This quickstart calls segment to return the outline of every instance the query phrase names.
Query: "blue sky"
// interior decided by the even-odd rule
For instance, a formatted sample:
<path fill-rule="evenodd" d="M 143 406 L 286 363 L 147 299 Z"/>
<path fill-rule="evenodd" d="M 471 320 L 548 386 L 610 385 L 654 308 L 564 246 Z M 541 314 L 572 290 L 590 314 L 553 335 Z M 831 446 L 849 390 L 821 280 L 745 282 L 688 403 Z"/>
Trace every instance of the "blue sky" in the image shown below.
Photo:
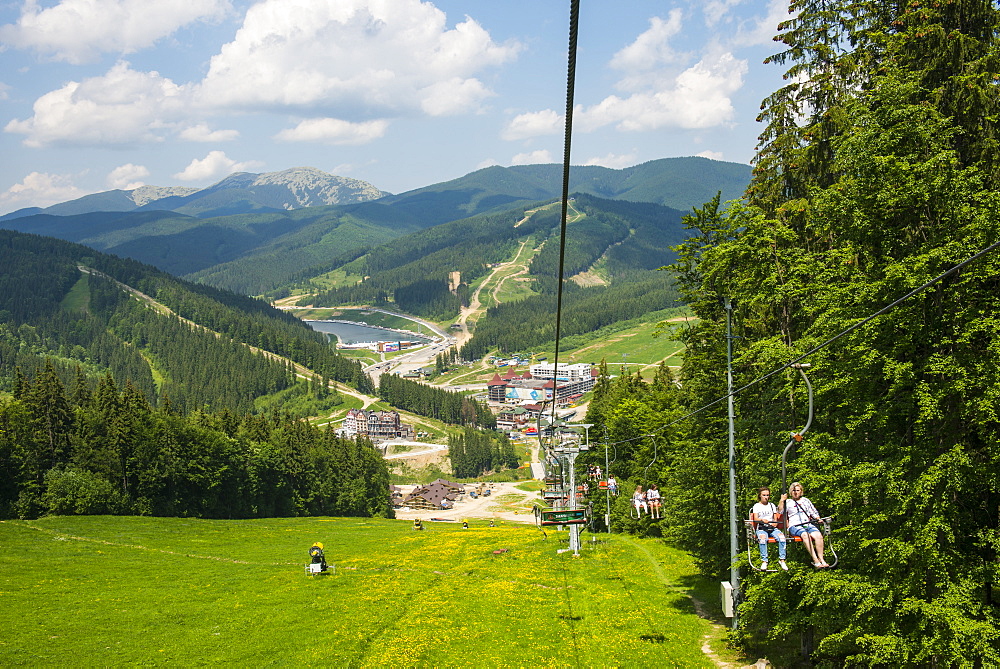
<path fill-rule="evenodd" d="M 256 0 L 0 0 L 0 213 L 61 202 L 93 192 L 144 185 L 205 187 L 236 171 L 267 172 L 305 165 L 368 182 L 394 194 L 458 177 L 485 166 L 562 162 L 569 0 Z M 781 67 L 761 63 L 780 46 L 772 41 L 778 22 L 787 18 L 787 2 L 780 0 L 709 0 L 645 1 L 581 0 L 572 162 L 620 168 L 666 157 L 698 155 L 745 164 L 751 160 L 760 128 L 755 121 L 761 100 L 781 84 Z"/>

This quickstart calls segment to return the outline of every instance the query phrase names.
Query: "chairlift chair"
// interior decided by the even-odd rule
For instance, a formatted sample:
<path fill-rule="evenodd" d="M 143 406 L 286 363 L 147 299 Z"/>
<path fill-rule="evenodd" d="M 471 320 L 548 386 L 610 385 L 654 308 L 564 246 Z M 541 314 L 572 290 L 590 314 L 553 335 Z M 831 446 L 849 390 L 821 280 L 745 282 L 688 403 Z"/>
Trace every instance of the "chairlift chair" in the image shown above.
<path fill-rule="evenodd" d="M 759 572 L 773 572 L 778 570 L 770 568 L 765 570 L 761 568 L 761 560 L 757 546 L 759 542 L 756 533 L 756 521 L 745 519 L 744 524 L 746 533 L 748 561 L 751 568 Z M 819 518 L 819 529 L 824 536 L 824 558 L 828 555 L 832 556 L 832 561 L 828 560 L 829 568 L 835 567 L 839 559 L 833 546 L 829 539 L 831 535 L 832 521 L 832 516 Z M 798 536 L 792 536 L 788 533 L 785 518 L 783 517 L 774 524 L 785 536 L 787 544 L 802 543 L 802 538 Z M 767 543 L 772 544 L 778 543 L 774 537 L 768 536 Z"/>
<path fill-rule="evenodd" d="M 813 387 L 804 370 L 809 369 L 811 365 L 807 363 L 796 363 L 791 366 L 798 371 L 805 383 L 808 391 L 808 415 L 806 424 L 800 431 L 793 433 L 782 454 L 782 471 L 781 494 L 785 493 L 787 489 L 786 483 L 787 477 L 787 461 L 790 451 L 801 442 L 811 425 L 814 414 Z M 756 522 L 748 519 L 744 521 L 747 540 L 748 561 L 751 568 L 757 571 L 777 571 L 770 568 L 766 570 L 761 569 L 761 562 L 759 553 L 757 549 L 758 541 L 756 534 Z M 819 518 L 818 523 L 822 525 L 819 529 L 824 536 L 824 559 L 828 553 L 833 559 L 827 561 L 829 568 L 835 567 L 840 560 L 830 539 L 832 524 L 832 516 Z M 786 514 L 782 508 L 780 517 L 774 525 L 785 535 L 787 545 L 795 543 L 802 543 L 802 537 L 790 535 L 787 528 L 787 519 Z M 777 543 L 777 539 L 768 536 L 768 544 Z"/>

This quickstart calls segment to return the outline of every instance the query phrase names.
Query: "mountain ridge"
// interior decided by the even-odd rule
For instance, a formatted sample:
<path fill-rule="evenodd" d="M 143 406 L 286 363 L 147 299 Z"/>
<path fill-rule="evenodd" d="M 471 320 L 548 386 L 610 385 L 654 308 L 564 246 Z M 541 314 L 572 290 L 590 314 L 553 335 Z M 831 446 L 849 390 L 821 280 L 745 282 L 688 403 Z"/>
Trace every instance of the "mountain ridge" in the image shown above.
<path fill-rule="evenodd" d="M 316 192 L 335 178 L 318 170 L 299 168 L 261 175 L 238 173 L 192 195 L 169 195 L 130 211 L 87 212 L 64 217 L 44 212 L 0 222 L 0 227 L 57 237 L 149 263 L 171 273 L 246 294 L 262 295 L 338 267 L 389 241 L 427 228 L 536 207 L 561 197 L 563 171 L 558 164 L 505 167 L 491 165 L 454 180 L 364 202 L 288 209 L 308 193 Z M 695 157 L 661 159 L 622 169 L 582 166 L 571 169 L 570 194 L 666 207 L 680 215 L 722 193 L 722 199 L 738 198 L 750 179 L 750 166 Z M 446 245 L 460 242 L 464 233 L 456 232 L 445 238 Z"/>
<path fill-rule="evenodd" d="M 86 195 L 76 199 L 42 208 L 36 207 L 25 208 L 0 216 L 0 222 L 40 214 L 64 216 L 106 211 L 113 212 L 148 210 L 166 210 L 202 217 L 252 211 L 278 211 L 336 204 L 349 204 L 376 200 L 388 194 L 365 181 L 329 174 L 313 167 L 295 167 L 274 172 L 262 173 L 236 172 L 203 189 L 178 186 L 143 186 L 130 190 L 117 189 Z"/>

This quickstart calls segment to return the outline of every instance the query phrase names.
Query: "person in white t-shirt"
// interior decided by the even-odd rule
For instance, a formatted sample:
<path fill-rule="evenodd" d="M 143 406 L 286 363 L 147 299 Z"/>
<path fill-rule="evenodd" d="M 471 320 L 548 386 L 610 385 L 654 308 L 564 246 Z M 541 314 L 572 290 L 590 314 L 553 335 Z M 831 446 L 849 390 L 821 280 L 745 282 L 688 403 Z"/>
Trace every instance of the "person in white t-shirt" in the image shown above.
<path fill-rule="evenodd" d="M 813 567 L 824 568 L 831 566 L 824 560 L 824 541 L 822 533 L 814 523 L 821 520 L 819 512 L 810 500 L 803 496 L 803 485 L 799 482 L 793 482 L 789 488 L 790 499 L 784 494 L 780 501 L 787 520 L 787 526 L 789 534 L 800 538 L 812 557 Z"/>
<path fill-rule="evenodd" d="M 645 492 L 643 490 L 641 485 L 637 485 L 634 493 L 632 497 L 632 502 L 636 509 L 638 517 L 641 517 L 643 510 L 648 511 L 647 497 Z"/>
<path fill-rule="evenodd" d="M 789 570 L 785 561 L 786 555 L 786 536 L 776 527 L 781 515 L 776 506 L 770 500 L 771 492 L 769 488 L 763 487 L 758 489 L 758 500 L 751 509 L 750 518 L 754 523 L 754 528 L 762 563 L 760 569 L 766 571 L 768 567 L 768 539 L 773 537 L 778 544 L 779 564 L 783 570 Z"/>

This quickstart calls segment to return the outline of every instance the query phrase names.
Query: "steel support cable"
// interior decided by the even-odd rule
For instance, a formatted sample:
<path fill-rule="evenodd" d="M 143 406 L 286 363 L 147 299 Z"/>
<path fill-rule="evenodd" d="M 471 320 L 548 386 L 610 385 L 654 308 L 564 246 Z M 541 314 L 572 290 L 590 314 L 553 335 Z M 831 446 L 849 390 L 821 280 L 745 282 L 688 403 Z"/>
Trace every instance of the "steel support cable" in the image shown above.
<path fill-rule="evenodd" d="M 561 330 L 561 317 L 563 293 L 564 267 L 567 227 L 572 129 L 575 87 L 576 62 L 579 16 L 579 0 L 571 0 L 568 55 L 564 146 L 561 205 L 560 235 L 557 286 L 557 296 L 555 330 L 555 348 L 553 366 L 553 391 L 551 415 L 552 434 L 554 438 L 556 425 L 556 407 L 558 396 L 558 371 Z"/>
<path fill-rule="evenodd" d="M 725 395 L 718 398 L 653 431 L 654 435 L 680 422 L 698 414 L 742 392 L 789 368 L 870 322 L 877 317 L 890 311 L 900 304 L 922 292 L 945 278 L 994 251 L 1000 248 L 1000 240 L 983 249 L 972 256 L 945 271 L 860 321 L 817 345 L 782 366 L 755 379 Z M 649 434 L 608 444 L 615 445 L 636 441 L 653 435 Z"/>

